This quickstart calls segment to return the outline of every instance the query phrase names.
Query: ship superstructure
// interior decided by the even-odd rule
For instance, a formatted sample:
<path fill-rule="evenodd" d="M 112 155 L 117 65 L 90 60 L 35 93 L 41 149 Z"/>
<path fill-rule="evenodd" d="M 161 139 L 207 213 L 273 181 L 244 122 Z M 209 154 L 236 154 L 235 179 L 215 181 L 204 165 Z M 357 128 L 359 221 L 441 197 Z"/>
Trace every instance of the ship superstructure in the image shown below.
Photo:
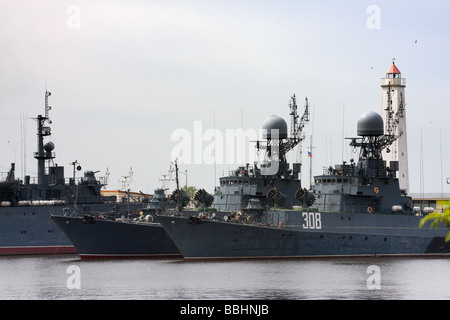
<path fill-rule="evenodd" d="M 301 188 L 301 182 L 299 177 L 301 170 L 301 163 L 293 163 L 291 168 L 286 157 L 288 152 L 301 143 L 302 139 L 302 131 L 309 119 L 309 104 L 306 97 L 302 116 L 298 116 L 296 98 L 295 93 L 291 98 L 289 105 L 291 118 L 291 135 L 289 136 L 287 123 L 283 118 L 273 115 L 267 118 L 262 127 L 262 135 L 263 141 L 257 141 L 256 146 L 257 150 L 264 152 L 265 157 L 263 162 L 259 164 L 256 161 L 252 167 L 249 163 L 230 172 L 228 176 L 219 178 L 220 185 L 215 189 L 213 207 L 219 211 L 237 211 L 246 207 L 251 199 L 258 199 L 262 206 L 290 208 L 301 203 L 294 197 Z"/>
<path fill-rule="evenodd" d="M 314 193 L 316 197 L 313 207 L 319 210 L 329 211 L 348 212 L 389 213 L 394 211 L 409 214 L 413 213 L 413 207 L 412 200 L 400 188 L 396 172 L 398 168 L 397 162 L 392 161 L 388 167 L 382 156 L 382 151 L 391 145 L 400 136 L 393 134 L 384 134 L 384 123 L 382 117 L 374 112 L 365 112 L 358 122 L 357 133 L 360 137 L 351 139 L 350 146 L 359 149 L 359 158 L 356 164 L 352 158 L 350 164 L 344 163 L 324 170 L 324 174 L 315 177 Z"/>

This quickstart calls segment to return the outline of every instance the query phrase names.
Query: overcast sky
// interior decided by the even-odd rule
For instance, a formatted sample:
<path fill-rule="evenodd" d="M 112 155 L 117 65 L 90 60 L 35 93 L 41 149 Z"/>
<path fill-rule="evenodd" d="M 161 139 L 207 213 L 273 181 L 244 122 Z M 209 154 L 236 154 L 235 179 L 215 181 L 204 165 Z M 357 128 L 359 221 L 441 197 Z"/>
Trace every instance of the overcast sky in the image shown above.
<path fill-rule="evenodd" d="M 381 112 L 381 81 L 394 59 L 406 82 L 405 92 L 411 192 L 450 192 L 450 186 L 444 180 L 450 176 L 449 123 L 450 65 L 448 57 L 450 50 L 450 1 L 326 1 L 274 0 L 92 1 L 0 1 L 0 172 L 8 171 L 11 162 L 16 162 L 17 174 L 37 175 L 37 164 L 32 153 L 37 151 L 35 115 L 44 114 L 44 92 L 50 91 L 52 135 L 48 140 L 55 143 L 56 163 L 66 167 L 65 176 L 72 176 L 71 162 L 78 160 L 84 170 L 99 170 L 98 177 L 110 172 L 108 189 L 121 188 L 120 180 L 133 169 L 133 180 L 129 188 L 151 193 L 160 185 L 162 176 L 168 173 L 174 148 L 181 142 L 173 140 L 179 132 L 189 133 L 192 140 L 191 164 L 180 163 L 180 181 L 189 184 L 212 192 L 220 177 L 242 163 L 211 164 L 205 157 L 211 148 L 211 129 L 224 134 L 224 149 L 232 142 L 226 140 L 226 131 L 259 130 L 267 117 L 273 114 L 281 116 L 290 124 L 288 103 L 292 94 L 296 94 L 299 108 L 307 96 L 311 107 L 311 121 L 305 128 L 303 147 L 303 184 L 309 188 L 309 164 L 306 154 L 313 136 L 313 175 L 321 174 L 324 167 L 357 157 L 341 138 L 355 136 L 357 119 L 365 111 Z M 194 147 L 200 150 L 200 163 L 195 164 Z"/>

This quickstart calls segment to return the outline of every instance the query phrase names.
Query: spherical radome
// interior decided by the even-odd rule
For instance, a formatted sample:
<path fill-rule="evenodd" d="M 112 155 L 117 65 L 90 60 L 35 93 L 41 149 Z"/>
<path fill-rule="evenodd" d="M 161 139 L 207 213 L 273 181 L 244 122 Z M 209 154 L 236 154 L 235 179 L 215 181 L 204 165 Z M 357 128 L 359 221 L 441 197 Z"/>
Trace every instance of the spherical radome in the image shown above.
<path fill-rule="evenodd" d="M 384 123 L 382 118 L 379 114 L 375 112 L 370 111 L 362 114 L 359 119 L 357 123 L 357 134 L 360 136 L 379 136 L 384 134 Z"/>
<path fill-rule="evenodd" d="M 288 136 L 288 132 L 287 125 L 286 121 L 282 118 L 278 116 L 274 115 L 272 115 L 265 120 L 263 124 L 263 139 L 286 139 Z M 278 131 L 273 131 L 273 130 L 277 130 Z"/>

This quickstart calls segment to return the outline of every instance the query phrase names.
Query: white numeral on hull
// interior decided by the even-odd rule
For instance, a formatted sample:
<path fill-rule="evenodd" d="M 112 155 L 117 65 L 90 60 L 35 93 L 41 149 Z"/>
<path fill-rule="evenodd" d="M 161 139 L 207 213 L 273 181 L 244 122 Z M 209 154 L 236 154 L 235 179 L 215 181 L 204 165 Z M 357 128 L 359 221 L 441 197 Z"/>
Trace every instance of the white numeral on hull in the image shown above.
<path fill-rule="evenodd" d="M 302 215 L 304 219 L 303 228 L 306 229 L 321 229 L 321 213 L 319 212 L 303 212 Z"/>

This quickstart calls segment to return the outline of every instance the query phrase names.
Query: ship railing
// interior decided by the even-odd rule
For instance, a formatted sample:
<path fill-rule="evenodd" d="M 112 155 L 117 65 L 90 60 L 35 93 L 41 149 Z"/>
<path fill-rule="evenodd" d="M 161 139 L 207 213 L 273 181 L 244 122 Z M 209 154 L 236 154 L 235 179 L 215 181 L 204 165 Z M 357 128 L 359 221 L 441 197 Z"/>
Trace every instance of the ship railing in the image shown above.
<path fill-rule="evenodd" d="M 80 184 L 85 184 L 87 180 L 86 179 L 85 177 L 79 177 L 77 178 L 64 178 L 65 180 L 65 184 L 71 184 L 69 185 Z M 107 177 L 96 177 L 95 180 L 95 184 L 102 185 L 106 185 L 107 183 Z"/>
<path fill-rule="evenodd" d="M 56 156 L 55 152 L 45 152 L 42 154 L 41 154 L 38 152 L 34 152 L 33 154 L 34 158 L 39 159 L 54 159 Z"/>
<path fill-rule="evenodd" d="M 350 166 L 346 166 L 342 168 L 324 167 L 323 170 L 323 175 L 353 175 L 355 171 L 355 168 Z"/>
<path fill-rule="evenodd" d="M 100 198 L 98 197 L 81 197 L 69 199 L 37 200 L 21 200 L 16 204 L 20 207 L 29 206 L 62 206 L 79 203 L 80 204 L 84 204 L 107 203 L 112 204 L 116 203 L 116 196 L 105 196 Z M 7 201 L 1 201 L 0 206 L 11 206 L 11 203 Z"/>
<path fill-rule="evenodd" d="M 113 204 L 117 202 L 117 200 L 116 196 L 105 196 L 99 197 L 95 196 L 83 197 L 78 196 L 67 200 L 68 205 L 69 204 L 85 204 L 104 203 L 108 203 Z"/>
<path fill-rule="evenodd" d="M 323 168 L 323 170 L 322 175 L 327 176 L 346 176 L 363 177 L 368 176 L 363 172 L 358 172 L 358 170 L 350 169 L 346 169 L 340 170 L 329 168 Z M 386 170 L 383 168 L 381 168 L 377 170 L 374 170 L 370 176 L 372 178 L 385 178 L 386 176 Z"/>
<path fill-rule="evenodd" d="M 66 185 L 70 185 L 83 184 L 86 180 L 82 179 L 85 177 L 71 178 L 66 178 L 68 177 L 64 178 L 64 182 Z M 25 183 L 26 184 L 37 184 L 38 182 L 38 177 L 36 177 L 26 176 Z M 102 185 L 107 185 L 107 177 L 96 177 L 95 182 L 95 184 Z M 2 181 L 6 181 L 6 178 L 8 173 L 0 172 L 0 182 Z M 55 183 L 57 179 L 51 179 L 51 177 L 49 183 Z M 18 179 L 23 181 L 25 181 L 21 178 Z"/>

